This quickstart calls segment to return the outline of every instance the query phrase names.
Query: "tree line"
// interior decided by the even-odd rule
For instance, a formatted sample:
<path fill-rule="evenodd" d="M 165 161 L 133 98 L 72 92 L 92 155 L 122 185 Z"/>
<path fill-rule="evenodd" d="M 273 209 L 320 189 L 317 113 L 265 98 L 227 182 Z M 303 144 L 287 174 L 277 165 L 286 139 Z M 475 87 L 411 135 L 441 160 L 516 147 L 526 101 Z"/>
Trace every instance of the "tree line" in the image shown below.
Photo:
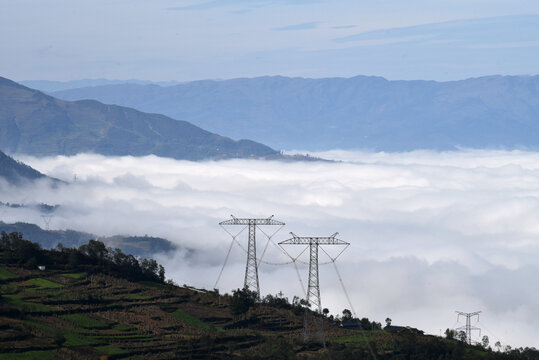
<path fill-rule="evenodd" d="M 165 268 L 152 259 L 141 259 L 130 254 L 124 254 L 121 249 L 107 247 L 103 242 L 96 240 L 89 240 L 87 244 L 72 248 L 66 248 L 60 243 L 54 248 L 49 250 L 43 249 L 40 244 L 24 239 L 22 233 L 16 232 L 8 233 L 2 232 L 0 236 L 0 258 L 2 262 L 9 264 L 16 264 L 31 269 L 41 266 L 52 268 L 66 267 L 74 269 L 81 269 L 85 271 L 94 272 L 104 271 L 134 281 L 141 281 L 145 280 L 161 282 L 165 282 Z"/>

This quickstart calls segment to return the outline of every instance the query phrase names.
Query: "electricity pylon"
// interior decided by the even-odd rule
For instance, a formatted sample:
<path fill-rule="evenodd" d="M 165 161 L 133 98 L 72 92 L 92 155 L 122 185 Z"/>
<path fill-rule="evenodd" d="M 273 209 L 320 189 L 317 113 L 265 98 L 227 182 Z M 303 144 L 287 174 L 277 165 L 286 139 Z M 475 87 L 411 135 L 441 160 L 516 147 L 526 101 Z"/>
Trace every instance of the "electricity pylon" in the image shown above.
<path fill-rule="evenodd" d="M 479 330 L 479 331 L 481 335 L 481 329 L 476 327 L 472 327 L 471 324 L 471 317 L 476 316 L 477 316 L 479 322 L 479 315 L 482 311 L 479 311 L 471 313 L 466 313 L 458 311 L 455 312 L 459 315 L 457 315 L 457 323 L 461 315 L 466 317 L 466 325 L 458 328 L 455 330 L 464 330 L 466 335 L 466 342 L 471 345 L 472 344 L 471 335 L 472 331 L 475 330 Z"/>
<path fill-rule="evenodd" d="M 319 279 L 319 270 L 318 251 L 320 245 L 350 245 L 346 242 L 335 238 L 338 234 L 338 232 L 328 237 L 300 237 L 291 232 L 292 238 L 279 242 L 279 245 L 308 245 L 310 252 L 309 270 L 308 287 L 306 297 L 306 301 L 307 305 L 311 310 L 319 315 L 322 313 L 320 292 Z M 308 315 L 308 311 L 306 311 L 304 321 L 304 341 L 317 340 L 324 341 L 322 322 L 321 317 L 319 322 L 310 319 Z M 313 323 L 318 328 L 314 336 L 310 333 Z"/>
<path fill-rule="evenodd" d="M 49 227 L 51 219 L 52 219 L 53 215 L 41 215 L 42 218 L 45 224 L 45 230 L 47 230 L 48 231 L 50 227 Z"/>
<path fill-rule="evenodd" d="M 237 218 L 231 215 L 232 219 L 218 223 L 222 226 L 229 225 L 242 225 L 248 227 L 248 238 L 247 259 L 244 283 L 244 288 L 248 288 L 253 291 L 256 291 L 257 296 L 260 297 L 260 293 L 258 273 L 258 266 L 256 254 L 256 227 L 262 225 L 280 225 L 281 227 L 285 225 L 285 223 L 275 220 L 273 220 L 273 215 L 265 219 L 243 218 Z M 235 236 L 229 233 L 235 240 Z"/>

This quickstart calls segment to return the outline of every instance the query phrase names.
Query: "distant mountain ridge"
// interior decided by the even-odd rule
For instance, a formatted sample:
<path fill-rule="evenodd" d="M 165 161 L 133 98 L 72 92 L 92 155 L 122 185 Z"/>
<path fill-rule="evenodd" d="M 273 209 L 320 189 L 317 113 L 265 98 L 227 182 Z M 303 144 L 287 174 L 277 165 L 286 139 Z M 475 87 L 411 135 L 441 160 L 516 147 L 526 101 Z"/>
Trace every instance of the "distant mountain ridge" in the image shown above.
<path fill-rule="evenodd" d="M 178 249 L 176 246 L 168 240 L 162 238 L 145 236 L 129 236 L 117 235 L 109 237 L 99 237 L 93 234 L 71 230 L 45 230 L 34 224 L 19 222 L 10 224 L 0 221 L 0 232 L 4 231 L 5 233 L 18 232 L 23 233 L 25 238 L 32 241 L 40 244 L 43 248 L 48 249 L 54 248 L 60 243 L 65 247 L 69 248 L 81 246 L 92 239 L 97 239 L 109 247 L 115 248 L 119 248 L 129 254 L 144 256 L 151 254 L 162 253 L 170 253 Z"/>
<path fill-rule="evenodd" d="M 151 154 L 179 159 L 192 160 L 241 158 L 282 157 L 279 152 L 267 146 L 248 140 L 237 141 L 204 130 L 187 122 L 172 119 L 163 115 L 145 113 L 121 106 L 105 105 L 94 100 L 88 100 L 71 102 L 57 99 L 0 77 L 0 149 L 13 154 L 20 153 L 42 156 L 49 155 L 71 155 L 83 152 L 91 152 L 107 155 L 126 155 L 139 156 Z"/>
<path fill-rule="evenodd" d="M 21 162 L 17 161 L 11 157 L 0 151 L 0 178 L 4 178 L 8 183 L 15 184 L 19 184 L 26 181 L 32 181 L 38 179 L 46 178 L 46 176 L 38 171 L 25 164 Z"/>
<path fill-rule="evenodd" d="M 19 81 L 19 83 L 27 87 L 45 92 L 49 92 L 65 90 L 85 87 L 94 86 L 98 86 L 129 83 L 145 85 L 153 84 L 161 86 L 169 86 L 181 84 L 182 83 L 177 81 L 161 82 L 155 82 L 143 80 L 130 79 L 128 80 L 119 80 L 97 79 L 80 79 L 82 80 L 64 81 L 34 80 Z"/>
<path fill-rule="evenodd" d="M 143 111 L 159 112 L 175 118 L 184 119 L 211 131 L 237 138 L 247 138 L 263 142 L 275 148 L 288 149 L 325 150 L 338 148 L 386 151 L 406 151 L 419 149 L 454 150 L 460 147 L 477 148 L 513 149 L 518 148 L 539 149 L 539 76 L 492 76 L 447 82 L 423 81 L 391 81 L 378 77 L 367 77 L 311 79 L 274 76 L 216 81 L 199 81 L 164 87 L 154 85 L 122 84 L 84 88 L 55 92 L 54 95 L 67 100 L 92 99 L 136 108 Z"/>

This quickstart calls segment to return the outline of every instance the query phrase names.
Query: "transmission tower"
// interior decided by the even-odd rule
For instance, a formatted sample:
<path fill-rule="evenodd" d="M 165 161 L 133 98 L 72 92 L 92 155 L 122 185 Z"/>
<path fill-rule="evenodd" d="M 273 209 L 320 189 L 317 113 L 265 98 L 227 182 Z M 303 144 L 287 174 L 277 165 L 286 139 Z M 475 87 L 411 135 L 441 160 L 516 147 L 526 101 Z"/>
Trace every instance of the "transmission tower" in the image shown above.
<path fill-rule="evenodd" d="M 350 244 L 336 238 L 338 232 L 328 237 L 300 237 L 291 232 L 292 238 L 278 243 L 281 245 L 308 245 L 310 252 L 309 270 L 308 285 L 306 297 L 306 301 L 307 305 L 311 310 L 319 315 L 322 313 L 319 280 L 319 269 L 318 252 L 320 245 L 348 245 Z M 304 321 L 304 341 L 317 340 L 324 341 L 323 329 L 321 317 L 317 322 L 315 318 L 311 320 L 306 310 Z M 311 329 L 313 326 L 317 328 L 315 335 L 311 334 Z"/>
<path fill-rule="evenodd" d="M 258 297 L 260 297 L 260 293 L 258 273 L 258 264 L 256 254 L 256 228 L 261 225 L 278 225 L 282 227 L 286 224 L 284 223 L 273 219 L 273 215 L 265 219 L 245 218 L 237 218 L 231 215 L 232 219 L 218 223 L 223 227 L 227 225 L 242 225 L 248 227 L 248 238 L 247 259 L 244 283 L 244 287 L 256 292 Z M 239 233 L 235 236 L 229 233 L 234 239 L 239 235 Z"/>
<path fill-rule="evenodd" d="M 41 215 L 42 218 L 45 224 L 45 230 L 47 230 L 48 231 L 50 227 L 49 227 L 51 219 L 53 218 L 53 215 Z"/>
<path fill-rule="evenodd" d="M 477 320 L 479 321 L 479 315 L 482 311 L 479 311 L 471 313 L 463 313 L 465 312 L 456 311 L 457 315 L 457 323 L 458 321 L 460 316 L 465 316 L 466 318 L 466 325 L 458 328 L 455 330 L 464 330 L 466 335 L 466 342 L 471 345 L 472 343 L 471 337 L 473 329 L 474 330 L 478 330 L 481 335 L 481 329 L 476 327 L 472 327 L 471 324 L 471 317 L 476 316 L 477 316 Z"/>

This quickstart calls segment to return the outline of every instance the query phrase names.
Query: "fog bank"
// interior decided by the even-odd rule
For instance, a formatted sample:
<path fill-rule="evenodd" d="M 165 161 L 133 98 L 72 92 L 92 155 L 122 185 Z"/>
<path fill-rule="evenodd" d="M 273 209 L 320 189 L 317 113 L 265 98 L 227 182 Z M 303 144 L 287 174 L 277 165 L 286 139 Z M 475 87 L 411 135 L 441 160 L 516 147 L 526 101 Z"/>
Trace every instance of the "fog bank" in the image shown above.
<path fill-rule="evenodd" d="M 156 157 L 108 157 L 84 154 L 70 157 L 17 158 L 44 173 L 72 183 L 52 189 L 44 182 L 32 188 L 17 189 L 2 183 L 0 201 L 18 203 L 39 202 L 61 205 L 50 222 L 51 229 L 71 229 L 104 235 L 123 234 L 160 236 L 197 252 L 188 259 L 183 251 L 158 258 L 166 267 L 167 275 L 179 283 L 209 288 L 214 286 L 231 239 L 217 224 L 233 215 L 240 217 L 266 217 L 272 215 L 287 224 L 274 238 L 276 242 L 288 239 L 290 230 L 300 236 L 328 236 L 338 231 L 340 239 L 352 243 L 337 263 L 358 316 L 380 321 L 390 317 L 395 325 L 409 325 L 437 335 L 448 327 L 458 326 L 455 311 L 483 311 L 478 325 L 493 343 L 498 340 L 505 344 L 539 347 L 539 286 L 536 280 L 539 276 L 539 153 L 465 150 L 447 153 L 417 152 L 395 154 L 334 151 L 312 155 L 341 160 L 334 163 L 287 163 L 250 160 L 235 160 L 197 163 Z M 260 282 L 262 294 L 282 292 L 291 299 L 294 295 L 303 296 L 293 265 L 276 266 L 260 264 Z M 335 314 L 349 307 L 332 265 L 321 265 L 321 302 Z M 235 245 L 218 286 L 222 292 L 241 287 L 245 268 L 245 252 Z M 1 219 L 6 222 L 25 221 L 43 225 L 39 213 L 31 209 L 2 208 Z M 264 259 L 271 262 L 286 262 L 286 257 L 270 243 Z M 259 232 L 259 255 L 266 244 L 264 235 Z M 299 268 L 305 284 L 306 267 L 302 264 Z M 246 232 L 237 239 L 246 247 Z M 321 262 L 329 260 L 321 251 Z"/>

